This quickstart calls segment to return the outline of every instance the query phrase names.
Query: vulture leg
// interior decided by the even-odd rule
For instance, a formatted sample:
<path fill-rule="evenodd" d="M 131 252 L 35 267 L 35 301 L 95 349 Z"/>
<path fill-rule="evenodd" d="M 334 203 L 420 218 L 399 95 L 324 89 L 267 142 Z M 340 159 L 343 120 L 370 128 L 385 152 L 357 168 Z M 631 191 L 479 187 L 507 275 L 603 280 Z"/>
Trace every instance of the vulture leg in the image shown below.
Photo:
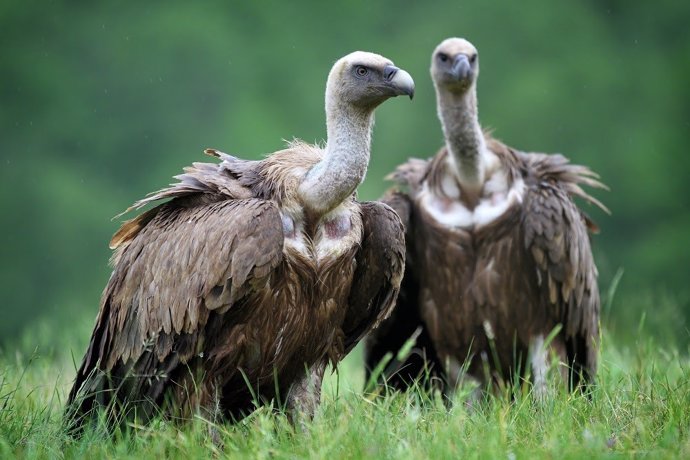
<path fill-rule="evenodd" d="M 565 347 L 561 339 L 557 337 L 549 344 L 545 345 L 543 335 L 538 335 L 530 340 L 529 350 L 530 362 L 532 377 L 532 387 L 534 396 L 536 400 L 542 402 L 548 399 L 550 394 L 549 381 L 549 375 L 552 370 L 552 364 L 556 364 L 561 380 L 565 384 L 569 380 L 569 370 L 567 364 L 567 357 Z"/>
<path fill-rule="evenodd" d="M 304 422 L 309 421 L 313 418 L 320 403 L 322 380 L 327 364 L 327 359 L 322 359 L 296 379 L 289 390 L 286 403 L 288 416 L 293 425 L 300 423 L 302 426 Z"/>
<path fill-rule="evenodd" d="M 215 446 L 222 450 L 224 446 L 218 426 L 223 420 L 223 414 L 221 406 L 221 389 L 217 382 L 207 384 L 199 405 L 199 415 L 208 422 L 208 435 Z"/>
<path fill-rule="evenodd" d="M 545 400 L 547 398 L 548 388 L 547 377 L 549 365 L 548 358 L 548 351 L 544 345 L 544 339 L 542 335 L 538 335 L 531 340 L 529 348 L 530 348 L 530 360 L 532 375 L 532 379 L 533 393 L 536 400 L 541 401 Z"/>
<path fill-rule="evenodd" d="M 466 385 L 471 390 L 465 403 L 468 408 L 474 407 L 481 399 L 484 393 L 486 386 L 485 382 L 474 376 L 468 372 L 468 367 L 471 357 L 467 357 L 466 361 L 462 362 L 454 356 L 448 356 L 446 368 L 448 377 L 443 386 L 443 395 L 447 404 L 451 402 L 456 391 L 461 386 Z"/>

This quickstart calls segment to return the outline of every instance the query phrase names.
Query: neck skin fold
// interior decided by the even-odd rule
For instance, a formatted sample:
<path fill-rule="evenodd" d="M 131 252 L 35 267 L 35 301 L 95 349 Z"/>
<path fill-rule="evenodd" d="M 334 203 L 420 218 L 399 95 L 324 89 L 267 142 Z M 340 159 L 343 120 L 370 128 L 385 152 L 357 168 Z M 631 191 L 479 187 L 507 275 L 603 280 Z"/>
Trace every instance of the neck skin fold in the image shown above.
<path fill-rule="evenodd" d="M 485 140 L 478 120 L 477 107 L 476 88 L 474 83 L 468 90 L 462 93 L 452 92 L 445 88 L 436 87 L 438 114 L 441 121 L 446 142 L 446 146 L 450 153 L 449 157 L 456 171 L 460 185 L 465 189 L 477 191 L 481 189 L 484 179 Z"/>
<path fill-rule="evenodd" d="M 343 103 L 335 105 L 327 103 L 326 107 L 327 117 L 327 144 L 325 150 L 324 158 L 309 171 L 299 188 L 299 193 L 305 206 L 312 212 L 321 215 L 329 212 L 351 196 L 364 179 L 368 165 L 370 156 L 371 133 L 373 122 L 373 111 L 363 110 L 348 104 Z"/>

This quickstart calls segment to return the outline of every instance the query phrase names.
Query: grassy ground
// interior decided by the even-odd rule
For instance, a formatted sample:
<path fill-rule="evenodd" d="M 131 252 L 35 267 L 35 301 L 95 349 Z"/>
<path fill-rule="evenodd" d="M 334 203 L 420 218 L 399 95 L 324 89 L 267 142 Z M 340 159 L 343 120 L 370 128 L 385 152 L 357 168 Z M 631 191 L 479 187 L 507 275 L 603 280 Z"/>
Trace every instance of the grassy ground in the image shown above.
<path fill-rule="evenodd" d="M 571 458 L 637 456 L 690 458 L 690 362 L 686 354 L 658 347 L 653 339 L 644 336 L 629 346 L 613 343 L 605 337 L 598 383 L 590 398 L 558 392 L 544 404 L 535 404 L 526 391 L 513 397 L 497 396 L 469 410 L 463 402 L 465 393 L 458 393 L 453 409 L 447 410 L 439 399 L 424 399 L 414 392 L 375 399 L 364 397 L 361 390 L 363 377 L 360 354 L 355 352 L 342 364 L 340 374 L 331 374 L 324 385 L 324 402 L 315 420 L 303 431 L 294 432 L 284 417 L 262 409 L 239 424 L 218 426 L 225 446 L 221 453 L 209 439 L 206 422 L 199 420 L 181 429 L 165 422 L 157 422 L 147 427 L 134 427 L 109 439 L 91 432 L 79 441 L 70 440 L 61 429 L 60 418 L 63 402 L 74 372 L 70 348 L 80 359 L 86 333 L 79 328 L 79 333 L 57 332 L 46 325 L 13 349 L 0 352 L 0 458 L 25 457 L 51 458 L 60 457 L 186 458 L 215 456 L 237 458 L 505 458 Z M 39 351 L 28 352 L 37 342 Z"/>

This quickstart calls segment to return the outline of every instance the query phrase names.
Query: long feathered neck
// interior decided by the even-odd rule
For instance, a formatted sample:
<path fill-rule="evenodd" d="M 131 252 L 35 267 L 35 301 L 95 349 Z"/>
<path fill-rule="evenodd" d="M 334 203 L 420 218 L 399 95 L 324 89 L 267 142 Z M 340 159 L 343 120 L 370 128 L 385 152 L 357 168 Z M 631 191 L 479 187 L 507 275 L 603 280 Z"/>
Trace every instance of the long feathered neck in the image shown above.
<path fill-rule="evenodd" d="M 438 114 L 442 124 L 447 148 L 450 153 L 450 158 L 455 168 L 460 184 L 463 188 L 477 190 L 481 188 L 484 180 L 484 164 L 486 144 L 478 119 L 476 87 L 473 83 L 467 91 L 460 93 L 456 93 L 441 87 L 437 87 L 437 100 Z"/>
<path fill-rule="evenodd" d="M 364 179 L 368 165 L 370 156 L 371 133 L 373 124 L 373 111 L 361 109 L 345 103 L 331 103 L 327 100 L 326 106 L 327 122 L 327 142 L 323 159 L 309 171 L 299 189 L 304 204 L 311 212 L 321 215 L 333 209 L 350 196 Z"/>

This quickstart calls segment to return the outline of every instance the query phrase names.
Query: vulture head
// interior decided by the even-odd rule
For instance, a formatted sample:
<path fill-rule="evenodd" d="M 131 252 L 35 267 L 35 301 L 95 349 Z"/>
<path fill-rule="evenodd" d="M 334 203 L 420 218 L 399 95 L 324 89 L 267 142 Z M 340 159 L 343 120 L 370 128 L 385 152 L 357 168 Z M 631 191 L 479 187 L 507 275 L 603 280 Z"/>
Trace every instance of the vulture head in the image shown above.
<path fill-rule="evenodd" d="M 356 51 L 343 57 L 336 62 L 329 74 L 326 91 L 326 111 L 343 103 L 367 111 L 372 111 L 388 98 L 401 95 L 407 95 L 412 99 L 414 92 L 414 82 L 409 73 L 393 65 L 391 61 L 380 55 L 368 52 Z"/>
<path fill-rule="evenodd" d="M 479 70 L 478 54 L 477 50 L 469 41 L 459 38 L 449 38 L 440 43 L 434 51 L 432 55 L 431 70 L 431 75 L 435 85 L 437 88 L 442 87 L 454 93 L 464 93 L 475 83 L 478 76 Z"/>

